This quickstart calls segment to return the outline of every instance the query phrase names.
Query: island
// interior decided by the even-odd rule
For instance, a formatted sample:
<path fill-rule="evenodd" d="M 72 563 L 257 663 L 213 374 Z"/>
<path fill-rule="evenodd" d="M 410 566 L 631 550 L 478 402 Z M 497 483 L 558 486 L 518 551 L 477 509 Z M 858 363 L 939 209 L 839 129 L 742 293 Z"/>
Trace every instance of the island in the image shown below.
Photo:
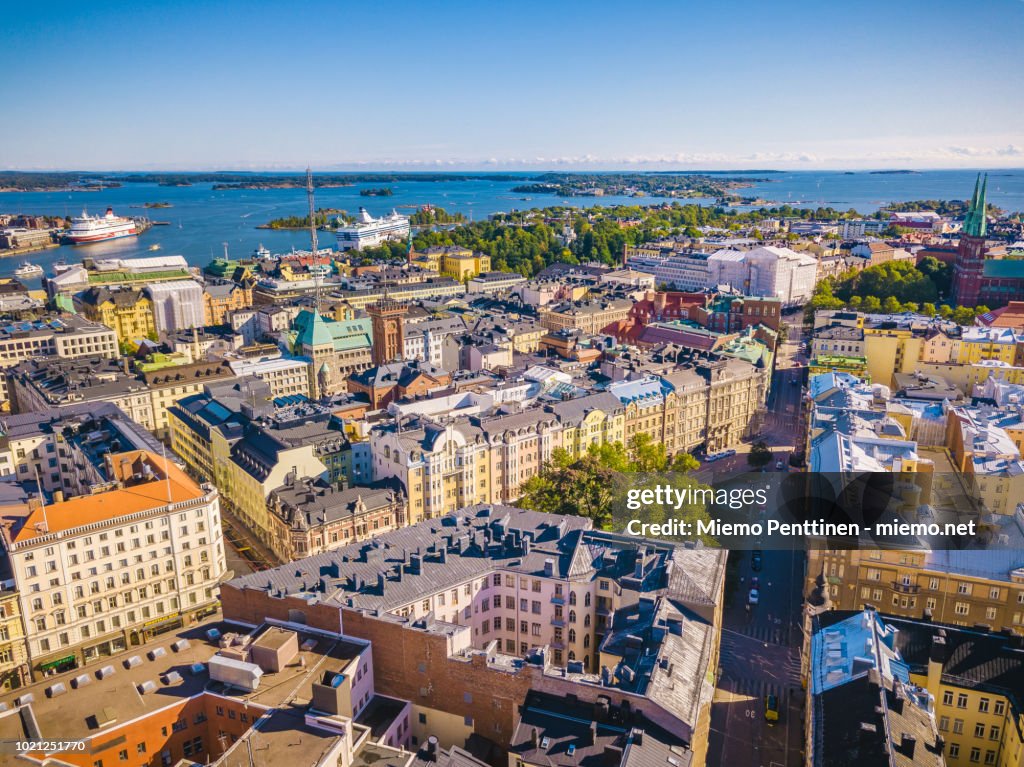
<path fill-rule="evenodd" d="M 765 178 L 750 178 L 722 177 L 701 173 L 658 174 L 648 173 L 546 173 L 531 179 L 531 183 L 519 185 L 512 188 L 514 193 L 537 194 L 549 194 L 563 197 L 584 196 L 630 196 L 635 197 L 650 196 L 688 198 L 709 197 L 722 198 L 733 190 L 748 187 L 756 183 L 770 180 Z"/>
<path fill-rule="evenodd" d="M 466 220 L 464 215 L 460 213 L 450 213 L 442 208 L 430 206 L 423 206 L 410 216 L 410 224 L 419 227 L 428 227 L 436 225 L 461 223 Z"/>
<path fill-rule="evenodd" d="M 142 205 L 143 208 L 155 209 L 170 208 L 174 206 L 171 203 L 167 202 L 147 202 Z"/>
<path fill-rule="evenodd" d="M 380 188 L 369 188 L 360 190 L 360 196 L 369 197 L 388 197 L 393 195 L 393 189 L 386 187 L 382 187 Z"/>
<path fill-rule="evenodd" d="M 336 229 L 339 218 L 346 223 L 354 222 L 354 217 L 350 216 L 345 210 L 332 208 L 321 208 L 316 210 L 315 217 L 317 229 Z M 308 214 L 304 216 L 292 216 L 278 218 L 256 226 L 257 229 L 284 230 L 296 230 L 309 229 L 310 221 Z"/>

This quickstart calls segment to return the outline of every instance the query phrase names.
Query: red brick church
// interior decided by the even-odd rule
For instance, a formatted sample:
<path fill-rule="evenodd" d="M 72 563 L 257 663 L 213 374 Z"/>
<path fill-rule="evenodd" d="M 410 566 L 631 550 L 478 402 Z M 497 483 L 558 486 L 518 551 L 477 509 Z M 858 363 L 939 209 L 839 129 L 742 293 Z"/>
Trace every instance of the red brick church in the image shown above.
<path fill-rule="evenodd" d="M 956 305 L 972 307 L 982 305 L 995 309 L 1004 306 L 1012 301 L 1024 300 L 1024 259 L 1003 259 L 987 245 L 986 238 L 987 227 L 986 198 L 987 177 L 982 181 L 980 173 L 963 226 L 958 249 L 954 262 L 952 284 L 953 298 Z"/>

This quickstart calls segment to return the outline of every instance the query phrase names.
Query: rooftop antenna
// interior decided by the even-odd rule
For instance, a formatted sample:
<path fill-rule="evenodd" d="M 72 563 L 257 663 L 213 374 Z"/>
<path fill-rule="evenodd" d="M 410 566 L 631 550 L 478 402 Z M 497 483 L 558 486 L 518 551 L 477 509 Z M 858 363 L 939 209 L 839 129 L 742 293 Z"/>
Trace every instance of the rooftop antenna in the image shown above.
<path fill-rule="evenodd" d="M 166 456 L 166 446 L 161 442 L 161 451 L 163 460 L 166 484 L 168 506 L 172 505 L 172 494 L 170 476 L 168 460 Z"/>
<path fill-rule="evenodd" d="M 43 520 L 43 525 L 45 534 L 49 532 L 48 522 L 46 514 L 46 509 L 45 494 L 40 481 L 38 466 L 34 464 L 33 467 L 41 504 L 41 509 Z"/>
<path fill-rule="evenodd" d="M 314 190 L 311 168 L 307 166 L 306 173 L 306 186 L 308 202 L 310 232 L 312 252 L 312 262 L 314 274 L 314 305 L 316 314 L 320 314 L 321 306 L 321 290 L 320 275 L 318 267 L 318 248 L 315 213 Z"/>

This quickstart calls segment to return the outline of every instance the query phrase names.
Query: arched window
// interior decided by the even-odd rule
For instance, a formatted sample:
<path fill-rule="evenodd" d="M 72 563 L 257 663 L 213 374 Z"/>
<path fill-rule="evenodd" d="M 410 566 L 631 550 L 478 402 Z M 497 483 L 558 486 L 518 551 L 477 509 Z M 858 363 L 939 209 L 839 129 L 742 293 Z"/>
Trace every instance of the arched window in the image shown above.
<path fill-rule="evenodd" d="M 584 648 L 589 648 L 590 644 L 590 636 L 591 635 L 587 634 L 584 636 L 584 640 L 583 642 Z"/>
<path fill-rule="evenodd" d="M 584 606 L 590 607 L 591 603 L 591 593 L 587 592 L 584 597 Z"/>
<path fill-rule="evenodd" d="M 570 591 L 569 596 L 569 604 L 572 605 L 576 605 L 577 603 L 577 597 L 575 592 Z"/>
<path fill-rule="evenodd" d="M 577 619 L 576 617 L 576 613 L 574 610 L 570 610 L 569 613 L 569 622 L 571 623 L 575 623 Z"/>
<path fill-rule="evenodd" d="M 574 629 L 570 629 L 568 633 L 568 640 L 571 644 L 576 642 L 576 633 Z"/>
<path fill-rule="evenodd" d="M 575 655 L 574 651 L 569 651 L 568 656 L 568 660 L 572 661 L 575 660 Z"/>
<path fill-rule="evenodd" d="M 590 614 L 586 614 L 584 618 L 584 626 L 588 628 L 591 624 L 591 618 Z"/>
<path fill-rule="evenodd" d="M 589 668 L 590 663 L 589 662 L 589 655 L 585 655 L 583 662 L 584 666 L 585 669 Z"/>

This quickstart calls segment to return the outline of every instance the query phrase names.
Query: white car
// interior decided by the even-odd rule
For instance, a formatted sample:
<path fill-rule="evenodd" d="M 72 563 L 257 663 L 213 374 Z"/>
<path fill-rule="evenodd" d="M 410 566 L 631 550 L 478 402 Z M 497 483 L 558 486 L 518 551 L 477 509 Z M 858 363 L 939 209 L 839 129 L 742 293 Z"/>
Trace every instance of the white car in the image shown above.
<path fill-rule="evenodd" d="M 757 588 L 751 588 L 749 592 L 748 599 L 748 603 L 751 605 L 757 605 L 759 601 L 759 592 Z"/>

